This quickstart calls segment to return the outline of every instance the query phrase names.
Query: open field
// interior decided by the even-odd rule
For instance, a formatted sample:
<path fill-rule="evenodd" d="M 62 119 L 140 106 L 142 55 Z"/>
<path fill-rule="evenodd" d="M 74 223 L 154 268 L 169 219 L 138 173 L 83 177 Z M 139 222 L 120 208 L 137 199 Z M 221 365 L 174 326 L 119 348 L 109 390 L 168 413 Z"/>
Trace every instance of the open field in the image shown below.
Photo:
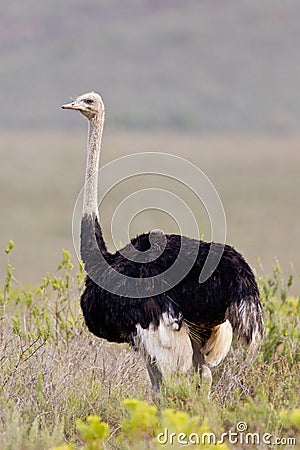
<path fill-rule="evenodd" d="M 286 274 L 294 271 L 296 287 L 300 268 L 300 258 L 298 247 L 300 236 L 299 170 L 300 162 L 300 138 L 296 137 L 211 137 L 182 134 L 121 133 L 107 127 L 104 136 L 102 164 L 131 153 L 149 151 L 163 151 L 186 158 L 201 168 L 214 184 L 224 205 L 227 221 L 227 241 L 243 253 L 252 266 L 259 272 L 259 257 L 266 273 L 270 273 L 277 257 Z M 16 267 L 15 276 L 22 283 L 36 284 L 47 272 L 54 273 L 61 248 L 67 248 L 74 255 L 72 239 L 72 216 L 74 205 L 83 183 L 86 152 L 86 129 L 83 123 L 80 132 L 64 134 L 58 132 L 1 134 L 0 153 L 1 160 L 0 173 L 0 201 L 1 209 L 0 232 L 0 280 L 4 278 L 6 261 L 3 252 L 9 239 L 13 239 L 17 245 L 11 263 Z M 204 208 L 190 190 L 173 181 L 162 177 L 140 176 L 119 185 L 107 196 L 100 209 L 105 238 L 110 243 L 110 223 L 114 210 L 125 196 L 145 187 L 160 187 L 171 190 L 190 206 L 194 213 L 200 229 L 206 239 L 210 239 L 209 222 Z M 130 228 L 130 236 L 158 227 L 167 232 L 178 232 L 177 226 L 164 215 L 147 212 L 137 216 Z M 120 228 L 128 225 L 120 222 Z"/>
<path fill-rule="evenodd" d="M 203 434 L 212 432 L 218 441 L 227 432 L 224 445 L 217 442 L 187 447 L 208 450 L 300 450 L 300 351 L 300 253 L 300 185 L 299 78 L 300 2 L 292 0 L 199 1 L 93 0 L 72 0 L 44 2 L 11 0 L 0 2 L 0 308 L 0 450 L 150 450 L 183 448 L 178 442 L 159 445 L 157 435 L 167 428 L 170 433 Z M 79 305 L 85 275 L 79 268 L 76 254 L 82 197 L 78 201 L 73 221 L 74 206 L 83 185 L 86 155 L 86 125 L 81 117 L 62 111 L 58 106 L 69 98 L 91 90 L 102 93 L 107 111 L 101 165 L 136 152 L 165 152 L 185 158 L 201 169 L 215 186 L 224 206 L 227 222 L 227 242 L 241 252 L 256 272 L 265 314 L 265 337 L 257 355 L 250 356 L 236 341 L 223 363 L 213 371 L 213 386 L 209 397 L 205 384 L 199 389 L 199 375 L 167 378 L 158 396 L 153 395 L 144 362 L 126 345 L 110 344 L 91 335 L 85 327 Z M 175 220 L 165 212 L 151 209 L 135 216 L 129 226 L 121 213 L 117 221 L 112 242 L 111 223 L 118 206 L 131 194 L 146 188 L 161 188 L 176 194 L 194 214 L 199 230 L 193 230 L 180 205 L 175 212 L 184 213 L 185 235 L 211 240 L 210 220 L 206 209 L 188 186 L 166 176 L 142 174 L 148 168 L 139 166 L 140 175 L 122 182 L 127 164 L 114 172 L 120 181 L 106 196 L 99 209 L 105 238 L 111 251 L 137 234 L 157 228 L 169 233 L 181 232 Z M 145 202 L 135 200 L 136 210 L 143 210 Z M 237 432 L 238 442 L 229 439 L 230 432 Z M 14 241 L 16 247 L 6 252 L 9 240 Z M 167 205 L 176 209 L 175 196 Z M 106 180 L 100 178 L 100 193 Z M 190 183 L 201 179 L 191 176 Z M 189 175 L 182 164 L 182 174 Z"/>
<path fill-rule="evenodd" d="M 261 350 L 254 361 L 245 362 L 242 350 L 232 351 L 226 360 L 213 374 L 214 383 L 210 399 L 197 387 L 198 379 L 168 380 L 159 398 L 153 398 L 143 362 L 125 346 L 112 345 L 91 336 L 83 325 L 78 302 L 84 275 L 77 276 L 66 260 L 62 269 L 57 270 L 62 247 L 72 250 L 74 265 L 78 267 L 73 247 L 71 229 L 73 208 L 82 185 L 85 163 L 85 129 L 71 135 L 56 133 L 1 135 L 0 197 L 1 201 L 1 283 L 4 287 L 0 295 L 0 422 L 1 450 L 45 450 L 66 443 L 60 450 L 84 449 L 129 450 L 155 449 L 163 447 L 153 441 L 164 423 L 174 432 L 214 432 L 217 437 L 222 431 L 236 430 L 237 422 L 246 422 L 249 432 L 262 434 L 267 433 L 284 441 L 275 448 L 295 449 L 299 443 L 299 323 L 299 255 L 297 245 L 299 241 L 299 138 L 237 137 L 205 137 L 177 134 L 120 134 L 107 127 L 104 140 L 102 164 L 131 153 L 143 151 L 164 151 L 187 158 L 203 170 L 217 188 L 225 208 L 228 228 L 228 242 L 234 244 L 260 273 L 258 261 L 259 256 L 266 274 L 271 274 L 277 256 L 282 266 L 287 280 L 293 262 L 295 283 L 289 289 L 278 271 L 271 277 L 260 280 L 266 319 L 266 336 Z M 134 178 L 117 186 L 105 199 L 100 209 L 105 237 L 113 249 L 109 234 L 111 218 L 116 207 L 129 194 L 146 187 L 163 187 L 178 195 L 194 212 L 201 231 L 209 239 L 210 231 L 206 211 L 188 188 L 168 179 L 147 175 Z M 130 235 L 158 227 L 167 232 L 178 232 L 176 224 L 165 215 L 150 211 L 137 216 L 130 227 Z M 236 446 L 227 441 L 227 448 L 245 450 L 274 448 L 266 444 Z M 10 238 L 17 244 L 8 258 L 4 251 Z M 85 425 L 76 421 L 96 414 L 95 422 Z M 7 271 L 7 262 L 15 267 L 13 274 L 23 287 L 11 280 L 11 271 Z M 123 404 L 127 398 L 145 401 L 149 404 L 134 402 Z M 168 412 L 168 408 L 183 411 L 183 415 Z M 218 446 L 203 446 L 204 449 L 216 450 Z M 120 222 L 120 228 L 128 225 Z"/>

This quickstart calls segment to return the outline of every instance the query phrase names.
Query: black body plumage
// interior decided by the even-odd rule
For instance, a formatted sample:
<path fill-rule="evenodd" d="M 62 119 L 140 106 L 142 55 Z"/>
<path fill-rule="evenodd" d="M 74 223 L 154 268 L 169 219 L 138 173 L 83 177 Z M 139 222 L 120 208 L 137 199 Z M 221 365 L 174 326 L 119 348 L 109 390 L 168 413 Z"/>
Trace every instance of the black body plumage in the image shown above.
<path fill-rule="evenodd" d="M 210 243 L 199 241 L 178 235 L 166 235 L 166 246 L 161 255 L 154 261 L 143 263 L 134 262 L 129 258 L 133 247 L 141 252 L 150 251 L 149 234 L 140 235 L 120 252 L 109 254 L 103 244 L 102 233 L 97 218 L 90 216 L 85 216 L 82 221 L 81 250 L 82 255 L 89 254 L 87 261 L 93 261 L 85 267 L 90 274 L 95 269 L 101 272 L 101 264 L 97 264 L 100 249 L 108 264 L 118 272 L 134 278 L 149 278 L 149 296 L 145 298 L 119 296 L 108 291 L 99 286 L 88 276 L 86 280 L 86 286 L 81 298 L 81 306 L 88 329 L 97 336 L 113 342 L 132 342 L 136 332 L 136 325 L 140 324 L 143 329 L 149 328 L 150 323 L 156 328 L 163 313 L 171 310 L 173 318 L 177 318 L 180 327 L 183 319 L 194 330 L 199 341 L 204 344 L 210 336 L 212 328 L 228 319 L 240 339 L 249 345 L 257 332 L 262 336 L 263 330 L 262 315 L 258 288 L 253 273 L 244 259 L 233 247 L 226 245 L 217 268 L 206 282 L 199 284 L 199 275 L 210 249 Z M 158 295 L 151 295 L 153 285 L 150 278 L 167 270 L 176 260 L 182 242 L 193 254 L 193 246 L 198 250 L 195 263 L 185 278 L 173 287 Z M 113 276 L 106 270 L 100 275 L 107 278 Z M 94 251 L 95 258 L 90 257 Z M 190 256 L 187 251 L 186 258 Z"/>

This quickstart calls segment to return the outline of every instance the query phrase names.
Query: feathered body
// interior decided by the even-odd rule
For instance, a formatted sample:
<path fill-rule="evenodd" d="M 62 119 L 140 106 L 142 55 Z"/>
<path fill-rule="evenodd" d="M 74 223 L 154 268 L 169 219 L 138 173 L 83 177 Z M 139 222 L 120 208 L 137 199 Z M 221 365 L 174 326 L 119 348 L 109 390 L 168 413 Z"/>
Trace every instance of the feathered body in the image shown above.
<path fill-rule="evenodd" d="M 217 268 L 205 282 L 199 284 L 199 276 L 211 247 L 211 243 L 201 241 L 178 235 L 165 235 L 164 247 L 160 238 L 156 240 L 155 235 L 144 234 L 137 237 L 121 250 L 113 254 L 109 253 L 106 247 L 98 217 L 97 202 L 97 174 L 104 117 L 104 106 L 99 94 L 90 93 L 79 97 L 76 101 L 62 107 L 78 110 L 89 119 L 88 154 L 84 203 L 81 227 L 81 254 L 87 273 L 85 289 L 81 298 L 81 306 L 88 329 L 97 336 L 112 342 L 128 342 L 145 356 L 149 374 L 154 390 L 158 391 L 162 373 L 178 371 L 188 372 L 192 368 L 210 372 L 207 366 L 215 366 L 225 357 L 229 350 L 233 331 L 241 341 L 253 348 L 257 346 L 263 334 L 263 320 L 258 288 L 253 273 L 244 259 L 233 247 L 226 245 L 220 249 L 223 253 Z M 154 278 L 171 267 L 177 259 L 181 248 L 184 248 L 183 263 L 192 261 L 191 268 L 181 281 L 170 285 L 167 278 L 158 277 L 161 284 L 160 294 L 156 294 Z M 102 279 L 114 286 L 114 292 L 118 292 L 118 286 L 124 290 L 131 279 L 146 281 L 146 294 L 140 295 L 138 282 L 134 295 L 126 296 L 115 294 L 108 289 L 103 288 L 101 283 L 92 281 Z M 147 252 L 149 262 L 136 262 L 134 255 L 136 250 L 142 253 Z M 114 271 L 127 276 L 121 280 L 114 277 Z M 218 250 L 218 244 L 214 244 L 213 251 Z"/>
<path fill-rule="evenodd" d="M 166 235 L 166 245 L 160 256 L 152 262 L 141 263 L 133 261 L 133 247 L 141 252 L 151 251 L 149 233 L 141 235 L 131 240 L 131 244 L 113 254 L 109 254 L 103 246 L 101 227 L 96 218 L 86 220 L 90 222 L 90 227 L 94 227 L 98 245 L 102 250 L 109 265 L 120 273 L 137 279 L 150 278 L 166 271 L 176 260 L 183 242 L 192 255 L 197 251 L 197 258 L 192 268 L 183 280 L 162 294 L 151 296 L 153 285 L 149 279 L 149 297 L 143 298 L 122 297 L 107 291 L 87 276 L 85 289 L 81 298 L 81 306 L 87 326 L 92 333 L 111 342 L 127 342 L 135 346 L 138 326 L 145 330 L 158 328 L 163 314 L 167 313 L 178 326 L 174 332 L 178 331 L 186 323 L 191 340 L 202 350 L 211 336 L 214 329 L 228 320 L 238 338 L 248 345 L 257 345 L 263 332 L 262 312 L 259 297 L 259 292 L 255 278 L 249 266 L 242 256 L 231 246 L 225 245 L 221 259 L 214 273 L 203 283 L 199 284 L 199 276 L 210 249 L 210 243 L 193 239 L 178 235 Z M 90 240 L 87 245 L 90 252 L 94 244 Z M 103 276 L 109 277 L 110 273 L 103 272 Z M 191 256 L 187 252 L 186 259 Z"/>

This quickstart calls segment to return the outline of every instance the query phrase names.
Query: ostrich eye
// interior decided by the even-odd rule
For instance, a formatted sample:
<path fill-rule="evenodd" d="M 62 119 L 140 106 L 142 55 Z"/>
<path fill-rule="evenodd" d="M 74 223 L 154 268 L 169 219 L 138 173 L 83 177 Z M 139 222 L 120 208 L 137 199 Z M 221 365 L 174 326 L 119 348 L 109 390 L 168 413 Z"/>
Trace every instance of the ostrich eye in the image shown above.
<path fill-rule="evenodd" d="M 85 99 L 84 102 L 88 104 L 90 104 L 94 103 L 94 100 L 92 99 Z"/>

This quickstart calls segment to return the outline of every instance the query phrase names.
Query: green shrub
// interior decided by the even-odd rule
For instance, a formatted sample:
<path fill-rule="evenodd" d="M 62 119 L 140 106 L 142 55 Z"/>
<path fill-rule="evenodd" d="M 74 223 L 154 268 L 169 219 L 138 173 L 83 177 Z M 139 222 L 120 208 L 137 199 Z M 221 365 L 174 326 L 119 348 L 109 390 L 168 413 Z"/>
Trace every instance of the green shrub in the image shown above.
<path fill-rule="evenodd" d="M 216 436 L 235 428 L 240 421 L 246 422 L 249 431 L 299 439 L 299 344 L 300 338 L 299 297 L 289 296 L 292 276 L 285 282 L 280 267 L 274 266 L 272 277 L 259 277 L 259 282 L 265 315 L 266 335 L 256 357 L 248 358 L 238 342 L 221 365 L 213 371 L 213 386 L 209 397 L 203 386 L 199 389 L 200 380 L 197 374 L 189 377 L 185 375 L 169 377 L 163 382 L 160 395 L 154 398 L 144 363 L 127 345 L 110 344 L 93 336 L 86 330 L 80 310 L 79 299 L 85 276 L 82 265 L 76 271 L 67 251 L 63 249 L 62 260 L 55 275 L 46 274 L 40 286 L 23 288 L 16 280 L 11 262 L 14 244 L 10 242 L 6 250 L 7 270 L 0 294 L 0 434 L 1 450 L 38 450 L 52 448 L 63 450 L 103 448 L 109 450 L 182 448 L 177 438 L 181 432 L 187 435 L 212 433 Z M 169 440 L 163 446 L 156 438 L 168 428 Z M 232 446 L 227 442 L 218 444 L 221 450 Z M 206 442 L 206 448 L 218 449 L 217 445 Z M 170 445 L 170 433 L 175 433 L 174 443 Z"/>

